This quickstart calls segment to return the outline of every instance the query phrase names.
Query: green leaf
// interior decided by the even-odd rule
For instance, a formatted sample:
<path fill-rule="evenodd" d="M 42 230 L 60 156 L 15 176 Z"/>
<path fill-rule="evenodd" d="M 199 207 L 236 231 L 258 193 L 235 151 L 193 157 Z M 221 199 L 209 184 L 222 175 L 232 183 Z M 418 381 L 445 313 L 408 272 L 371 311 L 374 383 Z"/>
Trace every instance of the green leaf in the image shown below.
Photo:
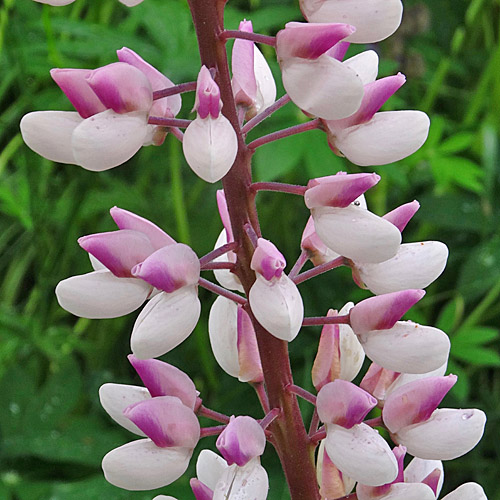
<path fill-rule="evenodd" d="M 464 304 L 463 298 L 459 296 L 454 299 L 450 301 L 443 307 L 436 323 L 436 327 L 446 332 L 451 332 L 457 324 L 463 314 Z"/>
<path fill-rule="evenodd" d="M 479 347 L 473 347 L 470 345 L 460 345 L 452 344 L 451 351 L 451 355 L 469 364 L 480 366 L 485 366 L 496 367 L 500 366 L 500 356 L 495 350 Z"/>
<path fill-rule="evenodd" d="M 308 177 L 313 178 L 332 175 L 345 168 L 345 161 L 333 153 L 333 151 L 329 148 L 326 135 L 323 131 L 309 131 L 307 138 L 307 146 L 304 151 L 305 155 L 305 164 Z"/>
<path fill-rule="evenodd" d="M 484 344 L 492 341 L 496 339 L 500 336 L 500 330 L 492 327 L 477 326 L 470 328 L 459 329 L 453 337 L 453 343 L 459 343 L 462 345 L 467 345 Z"/>
<path fill-rule="evenodd" d="M 452 387 L 451 392 L 459 401 L 464 401 L 468 398 L 470 391 L 470 385 L 468 375 L 466 371 L 458 364 L 454 360 L 450 358 L 448 362 L 448 373 L 452 373 L 458 376 L 458 379 L 455 385 Z"/>
<path fill-rule="evenodd" d="M 445 140 L 437 147 L 439 153 L 443 155 L 447 155 L 463 151 L 469 148 L 475 139 L 475 134 L 468 132 L 458 132 Z"/>
<path fill-rule="evenodd" d="M 453 156 L 440 156 L 433 157 L 429 160 L 433 174 L 438 184 L 445 189 L 454 184 L 458 185 L 472 192 L 479 193 L 483 191 L 483 185 L 481 181 L 484 175 L 483 171 L 477 164 L 470 160 L 465 158 Z"/>

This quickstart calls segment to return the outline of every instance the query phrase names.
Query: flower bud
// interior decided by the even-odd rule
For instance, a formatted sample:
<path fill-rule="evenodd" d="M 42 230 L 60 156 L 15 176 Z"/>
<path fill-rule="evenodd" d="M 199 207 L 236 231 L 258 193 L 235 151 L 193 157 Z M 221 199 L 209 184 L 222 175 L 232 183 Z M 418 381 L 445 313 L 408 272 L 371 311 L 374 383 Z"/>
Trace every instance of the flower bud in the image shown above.
<path fill-rule="evenodd" d="M 282 276 L 283 270 L 286 265 L 286 260 L 273 243 L 260 237 L 257 246 L 252 257 L 250 267 L 261 275 L 267 280 L 270 281 L 274 278 L 279 278 Z"/>

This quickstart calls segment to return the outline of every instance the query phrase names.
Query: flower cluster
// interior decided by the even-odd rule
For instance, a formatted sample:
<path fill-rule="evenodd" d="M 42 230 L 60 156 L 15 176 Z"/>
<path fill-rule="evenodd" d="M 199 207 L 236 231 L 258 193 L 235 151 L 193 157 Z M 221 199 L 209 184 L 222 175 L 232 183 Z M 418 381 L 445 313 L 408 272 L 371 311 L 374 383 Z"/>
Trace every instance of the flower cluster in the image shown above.
<path fill-rule="evenodd" d="M 69 312 L 87 318 L 113 318 L 130 313 L 146 303 L 132 330 L 130 361 L 146 388 L 106 383 L 100 390 L 101 405 L 116 422 L 142 438 L 111 451 L 103 459 L 104 476 L 111 484 L 130 490 L 147 490 L 166 486 L 184 474 L 200 438 L 216 434 L 218 454 L 204 449 L 197 459 L 197 476 L 189 482 L 197 500 L 264 500 L 268 495 L 268 475 L 260 463 L 267 439 L 277 448 L 293 498 L 336 499 L 353 492 L 358 500 L 437 500 L 443 483 L 443 460 L 451 460 L 468 452 L 480 441 L 487 418 L 481 410 L 437 408 L 457 378 L 446 374 L 450 343 L 444 331 L 402 319 L 445 269 L 448 247 L 437 241 L 402 243 L 402 232 L 420 206 L 415 200 L 379 217 L 368 209 L 364 194 L 381 180 L 376 173 L 337 174 L 311 180 L 304 186 L 251 182 L 251 157 L 257 146 L 314 128 L 322 129 L 333 152 L 362 167 L 392 163 L 411 155 L 425 142 L 430 122 L 426 114 L 417 110 L 380 112 L 381 107 L 406 82 L 403 74 L 378 79 L 378 56 L 372 49 L 345 59 L 350 43 L 375 43 L 395 32 L 402 18 L 401 0 L 301 0 L 300 5 L 307 22 L 290 22 L 274 37 L 255 34 L 251 22 L 243 19 L 237 31 L 224 31 L 214 2 L 190 1 L 195 26 L 213 41 L 216 62 L 203 61 L 196 81 L 177 86 L 129 49 L 118 50 L 118 62 L 96 69 L 56 69 L 50 74 L 75 107 L 76 112 L 45 111 L 27 114 L 20 123 L 24 140 L 32 149 L 50 160 L 80 165 L 89 170 L 106 170 L 127 161 L 145 144 L 161 145 L 168 131 L 181 141 L 186 163 L 202 179 L 213 184 L 222 179 L 224 188 L 216 193 L 223 228 L 212 252 L 200 258 L 189 246 L 177 242 L 149 220 L 115 206 L 110 213 L 119 230 L 85 236 L 77 240 L 90 257 L 94 272 L 62 280 L 55 289 L 60 305 Z M 218 295 L 209 312 L 208 333 L 215 360 L 227 374 L 254 386 L 264 413 L 260 421 L 247 416 L 227 416 L 204 407 L 192 380 L 180 370 L 157 359 L 185 341 L 200 318 L 199 285 Z M 285 256 L 259 229 L 255 196 L 261 189 L 302 195 L 309 219 L 303 231 L 298 261 L 288 270 Z M 355 304 L 350 302 L 319 317 L 306 317 L 299 284 L 340 266 L 349 266 L 355 283 L 375 295 Z M 323 325 L 311 374 L 316 396 L 293 383 L 287 348 L 305 326 Z M 311 120 L 246 144 L 246 133 L 290 100 Z M 286 95 L 276 101 L 276 84 L 256 41 L 274 46 Z M 485 500 L 481 486 L 469 482 L 443 498 L 447 500 Z M 194 120 L 177 120 L 183 91 L 195 91 Z M 297 394 L 315 405 L 307 434 L 296 400 Z M 233 38 L 231 77 L 224 45 L 228 38 Z M 209 417 L 223 425 L 200 428 L 198 416 Z M 368 358 L 371 362 L 358 387 L 354 382 Z M 219 285 L 200 277 L 202 271 L 213 271 Z M 406 453 L 415 457 L 405 469 L 404 459 Z M 44 3 L 63 5 L 71 2 L 53 0 Z M 313 267 L 300 272 L 309 259 Z"/>

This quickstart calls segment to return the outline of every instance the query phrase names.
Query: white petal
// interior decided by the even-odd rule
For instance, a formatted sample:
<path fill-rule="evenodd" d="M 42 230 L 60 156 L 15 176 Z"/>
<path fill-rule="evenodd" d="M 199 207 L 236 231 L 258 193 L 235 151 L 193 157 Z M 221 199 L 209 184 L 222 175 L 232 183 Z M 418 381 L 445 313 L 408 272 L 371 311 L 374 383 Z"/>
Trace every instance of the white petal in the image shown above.
<path fill-rule="evenodd" d="M 153 500 L 178 500 L 175 497 L 162 495 L 159 495 L 155 497 L 154 496 Z"/>
<path fill-rule="evenodd" d="M 356 31 L 345 40 L 354 43 L 371 43 L 383 40 L 395 32 L 401 23 L 403 7 L 400 0 L 351 0 L 347 1 L 335 0 L 301 0 L 301 7 L 308 21 L 318 23 L 346 23 L 356 27 Z"/>
<path fill-rule="evenodd" d="M 375 81 L 378 74 L 379 55 L 373 50 L 369 50 L 360 53 L 344 61 L 343 64 L 348 66 L 354 70 L 364 85 Z"/>
<path fill-rule="evenodd" d="M 437 500 L 431 488 L 425 484 L 419 483 L 393 483 L 388 492 L 381 495 L 373 495 L 371 491 L 359 484 L 356 491 L 358 500 Z"/>
<path fill-rule="evenodd" d="M 435 241 L 402 244 L 396 255 L 387 261 L 375 264 L 365 264 L 361 263 L 356 265 L 360 276 L 367 288 L 377 295 L 410 289 L 424 289 L 440 276 L 446 265 L 448 254 L 448 247 L 443 243 Z"/>
<path fill-rule="evenodd" d="M 154 297 L 141 312 L 136 321 L 131 335 L 131 348 L 134 355 L 140 359 L 146 359 L 158 357 L 173 349 L 187 338 L 193 330 L 198 321 L 201 309 L 196 287 L 186 286 L 172 293 L 163 292 Z"/>
<path fill-rule="evenodd" d="M 146 400 L 151 398 L 149 391 L 143 387 L 112 383 L 108 383 L 101 386 L 99 390 L 99 396 L 101 404 L 104 409 L 110 416 L 114 420 L 120 425 L 131 432 L 141 436 L 146 436 L 131 420 L 123 415 L 123 411 L 129 406 L 135 403 Z"/>
<path fill-rule="evenodd" d="M 429 419 L 424 422 L 408 426 L 400 430 L 396 435 L 397 442 L 406 446 L 409 454 L 425 459 L 440 460 L 452 460 L 465 454 L 475 447 L 483 435 L 486 417 L 483 411 L 476 409 L 445 409 L 436 409 Z"/>
<path fill-rule="evenodd" d="M 238 290 L 236 291 L 245 292 L 238 277 L 233 273 L 226 269 L 220 269 L 218 270 L 214 270 L 214 275 L 219 284 L 225 288 L 232 290 Z M 227 238 L 226 230 L 224 228 L 219 235 L 214 248 L 215 249 L 228 243 Z M 229 262 L 228 254 L 227 253 L 215 259 L 214 258 L 214 262 Z"/>
<path fill-rule="evenodd" d="M 261 52 L 258 47 L 254 46 L 254 71 L 257 84 L 257 91 L 255 107 L 257 113 L 272 105 L 275 101 L 276 97 L 276 86 L 273 75 L 267 61 Z"/>
<path fill-rule="evenodd" d="M 269 486 L 268 477 L 265 470 L 260 464 L 259 458 L 257 457 L 244 466 L 240 467 L 233 465 L 226 469 L 215 486 L 213 500 L 264 500 L 267 498 Z"/>
<path fill-rule="evenodd" d="M 302 299 L 296 285 L 285 275 L 283 274 L 280 279 L 275 279 L 268 281 L 259 274 L 249 293 L 249 300 L 252 311 L 259 323 L 273 335 L 281 340 L 292 341 L 298 333 L 302 324 L 304 312 Z"/>
<path fill-rule="evenodd" d="M 397 461 L 389 446 L 376 430 L 365 424 L 356 425 L 349 430 L 334 424 L 329 424 L 327 428 L 326 449 L 330 458 L 340 471 L 363 484 L 371 486 L 377 486 L 391 482 L 396 478 L 398 471 Z"/>
<path fill-rule="evenodd" d="M 435 498 L 439 497 L 439 494 L 442 488 L 444 481 L 444 470 L 442 462 L 439 460 L 427 460 L 416 457 L 412 459 L 412 460 L 404 470 L 404 481 L 408 483 L 417 483 L 421 482 L 431 473 L 436 469 L 440 470 L 440 474 L 437 487 Z"/>
<path fill-rule="evenodd" d="M 215 300 L 210 311 L 209 318 L 208 329 L 211 347 L 215 357 L 218 363 L 225 372 L 234 377 L 238 378 L 240 367 L 239 367 L 237 343 L 237 306 L 235 302 L 224 297 L 220 296 Z"/>
<path fill-rule="evenodd" d="M 55 291 L 59 304 L 67 311 L 77 316 L 93 319 L 113 318 L 125 315 L 137 309 L 146 299 L 151 289 L 150 285 L 140 279 L 132 278 L 118 278 L 109 271 L 105 270 L 101 270 L 81 275 L 71 277 L 60 282 L 57 286 Z"/>
<path fill-rule="evenodd" d="M 219 479 L 228 467 L 227 463 L 223 458 L 212 451 L 204 448 L 199 454 L 196 466 L 196 473 L 199 480 L 211 489 L 214 489 Z"/>
<path fill-rule="evenodd" d="M 232 166 L 236 157 L 238 146 L 236 133 L 231 124 L 226 117 L 221 114 L 216 120 L 210 116 L 204 119 L 196 118 L 186 129 L 183 140 L 183 149 L 186 160 L 193 171 L 204 180 L 208 182 L 213 183 L 225 176 Z"/>
<path fill-rule="evenodd" d="M 311 210 L 313 217 L 317 234 L 324 243 L 335 252 L 354 261 L 369 262 L 382 262 L 391 258 L 397 253 L 401 240 L 401 233 L 393 224 L 361 207 L 351 205 L 345 208 L 323 207 L 314 208 Z"/>
<path fill-rule="evenodd" d="M 326 440 L 324 439 L 320 441 L 320 445 L 317 453 L 316 474 L 318 483 L 321 487 L 322 482 L 323 466 L 325 447 Z M 342 479 L 344 491 L 345 495 L 349 494 L 354 488 L 356 481 L 351 478 L 345 474 L 342 474 L 341 480 Z"/>
<path fill-rule="evenodd" d="M 140 4 L 144 0 L 119 0 L 120 2 L 121 3 L 129 7 L 132 7 Z"/>
<path fill-rule="evenodd" d="M 360 336 L 360 341 L 368 357 L 373 361 L 386 369 L 407 373 L 427 373 L 440 367 L 447 361 L 450 347 L 450 341 L 447 335 L 437 328 L 417 324 L 410 321 L 399 321 L 392 329 L 372 331 Z"/>
<path fill-rule="evenodd" d="M 103 458 L 102 466 L 106 480 L 112 484 L 121 488 L 132 491 L 137 491 L 155 489 L 170 484 L 181 476 L 186 470 L 193 451 L 189 448 L 159 448 L 149 439 L 141 439 L 124 445 L 111 451 Z"/>
<path fill-rule="evenodd" d="M 338 149 L 353 163 L 361 166 L 382 165 L 398 161 L 412 154 L 422 146 L 427 138 L 430 122 L 428 116 L 420 111 L 405 110 L 403 111 L 391 111 L 376 113 L 372 119 L 368 122 L 345 129 L 338 134 L 334 141 Z"/>
<path fill-rule="evenodd" d="M 53 6 L 64 6 L 74 2 L 76 0 L 34 0 L 37 2 L 50 5 Z"/>
<path fill-rule="evenodd" d="M 81 124 L 83 120 L 77 112 L 51 111 L 41 111 L 30 113 L 24 116 L 20 123 L 20 129 L 24 142 L 34 151 L 40 155 L 52 161 L 61 163 L 72 164 L 76 164 L 71 145 L 72 134 L 77 126 Z"/>
<path fill-rule="evenodd" d="M 301 109 L 315 116 L 328 120 L 342 119 L 356 112 L 360 105 L 363 95 L 363 85 L 361 80 L 353 69 L 327 55 L 323 54 L 315 60 L 310 60 L 299 58 L 286 59 L 281 65 L 283 84 L 292 101 Z"/>
<path fill-rule="evenodd" d="M 340 356 L 341 360 L 339 378 L 348 381 L 352 381 L 360 371 L 365 358 L 365 353 L 361 344 L 352 329 L 349 325 L 339 324 Z M 352 302 L 348 302 L 339 312 L 339 315 L 346 315 L 354 305 Z"/>
<path fill-rule="evenodd" d="M 140 112 L 135 112 L 119 114 L 109 109 L 84 120 L 73 132 L 72 143 L 73 153 L 77 164 L 89 170 L 96 171 L 103 171 L 117 166 L 127 161 L 142 147 L 148 131 L 147 126 L 147 116 Z"/>
<path fill-rule="evenodd" d="M 462 485 L 457 488 L 452 492 L 441 499 L 443 500 L 487 500 L 487 498 L 482 487 L 479 484 L 470 482 Z"/>

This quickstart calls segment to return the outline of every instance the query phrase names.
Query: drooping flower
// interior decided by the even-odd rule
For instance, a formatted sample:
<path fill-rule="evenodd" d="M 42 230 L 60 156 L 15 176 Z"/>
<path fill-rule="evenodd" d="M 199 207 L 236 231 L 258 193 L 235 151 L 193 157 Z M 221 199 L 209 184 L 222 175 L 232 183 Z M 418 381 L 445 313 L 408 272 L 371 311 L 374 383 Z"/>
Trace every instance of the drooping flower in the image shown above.
<path fill-rule="evenodd" d="M 27 145 L 37 153 L 52 161 L 79 165 L 89 170 L 98 171 L 110 169 L 127 161 L 144 145 L 162 143 L 166 132 L 148 124 L 148 117 L 153 113 L 165 117 L 173 117 L 180 109 L 181 103 L 178 95 L 153 102 L 153 91 L 173 86 L 171 81 L 129 49 L 124 48 L 118 51 L 119 63 L 113 63 L 95 70 L 75 69 L 53 69 L 50 74 L 76 108 L 77 112 L 51 111 L 42 111 L 30 113 L 24 116 L 20 125 L 23 138 Z"/>
<path fill-rule="evenodd" d="M 353 163 L 361 166 L 382 165 L 398 161 L 410 155 L 419 149 L 427 138 L 430 122 L 428 117 L 424 112 L 411 110 L 378 112 L 381 107 L 405 82 L 405 75 L 400 74 L 376 80 L 365 82 L 363 99 L 357 111 L 344 119 L 328 120 L 324 122 L 328 135 L 329 144 L 333 151 L 346 157 Z"/>
<path fill-rule="evenodd" d="M 188 246 L 177 243 L 159 228 L 150 222 L 130 212 L 114 207 L 110 213 L 120 229 L 114 232 L 94 234 L 81 238 L 78 243 L 92 256 L 99 269 L 90 273 L 69 278 L 60 282 L 56 288 L 56 295 L 61 306 L 75 315 L 90 318 L 110 318 L 122 316 L 138 308 L 147 298 L 151 299 L 136 320 L 132 334 L 131 343 L 133 353 L 140 358 L 145 359 L 160 356 L 177 346 L 192 332 L 198 320 L 200 312 L 200 302 L 197 295 L 197 283 L 199 278 L 200 266 L 198 258 Z M 155 289 L 162 291 L 153 296 Z"/>
<path fill-rule="evenodd" d="M 221 113 L 222 105 L 219 88 L 206 66 L 202 66 L 198 76 L 195 103 L 194 108 L 197 112 L 197 118 L 190 123 L 185 132 L 183 142 L 183 150 L 187 163 L 196 174 L 207 182 L 214 183 L 226 175 L 235 160 L 238 148 L 236 132 L 227 118 Z"/>
<path fill-rule="evenodd" d="M 257 274 L 257 278 L 249 292 L 249 302 L 253 313 L 258 322 L 273 335 L 281 340 L 292 341 L 298 333 L 302 324 L 304 312 L 302 299 L 295 283 L 283 272 L 286 264 L 285 258 L 271 242 L 260 237 L 250 265 Z"/>
<path fill-rule="evenodd" d="M 325 424 L 327 433 L 325 448 L 330 459 L 341 472 L 353 479 L 367 485 L 378 486 L 391 482 L 396 478 L 398 471 L 398 464 L 387 443 L 377 431 L 363 422 L 369 411 L 376 406 L 377 400 L 363 390 L 349 382 L 338 379 L 333 382 L 327 384 L 319 391 L 317 399 L 317 409 L 319 417 Z"/>
<path fill-rule="evenodd" d="M 291 22 L 286 24 L 285 28 L 276 34 L 276 53 L 282 72 L 283 85 L 293 102 L 306 113 L 328 120 L 342 119 L 355 113 L 361 103 L 363 95 L 363 84 L 356 71 L 347 64 L 341 62 L 331 55 L 330 51 L 339 42 L 353 33 L 355 28 L 347 24 L 320 24 Z"/>

